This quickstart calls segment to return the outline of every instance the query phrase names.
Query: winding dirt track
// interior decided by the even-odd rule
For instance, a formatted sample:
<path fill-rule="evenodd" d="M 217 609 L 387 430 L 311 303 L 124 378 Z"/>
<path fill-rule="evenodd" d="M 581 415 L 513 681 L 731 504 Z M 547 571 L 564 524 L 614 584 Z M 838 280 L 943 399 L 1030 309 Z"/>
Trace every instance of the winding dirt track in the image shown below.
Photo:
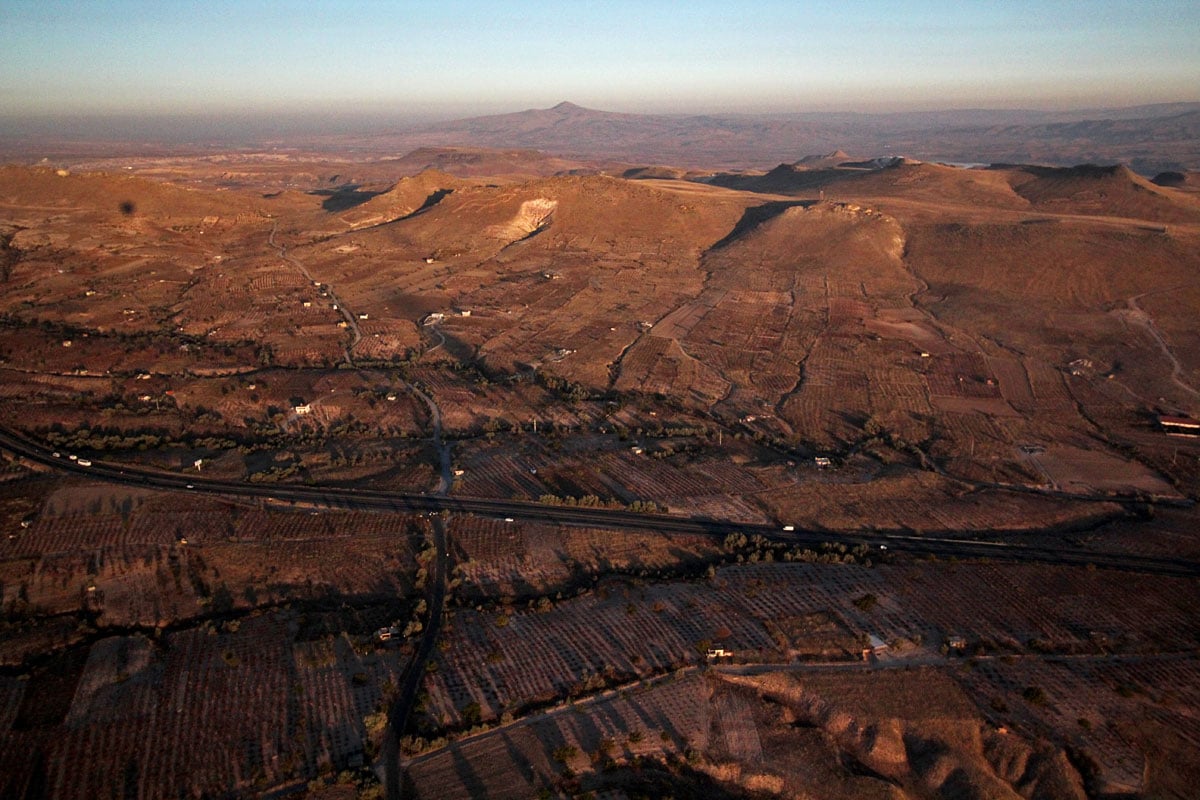
<path fill-rule="evenodd" d="M 345 359 L 347 364 L 353 365 L 352 352 L 361 340 L 362 336 L 356 317 L 336 294 L 331 286 L 325 284 L 330 299 L 340 314 L 344 318 L 351 333 L 351 341 L 345 349 Z M 303 263 L 288 254 L 286 246 L 275 241 L 278 224 L 276 220 L 268 237 L 268 244 L 276 249 L 280 258 L 298 269 L 310 285 L 318 283 L 313 277 Z"/>
<path fill-rule="evenodd" d="M 1138 325 L 1144 329 L 1156 342 L 1165 356 L 1172 365 L 1172 382 L 1181 389 L 1196 398 L 1200 400 L 1200 392 L 1183 380 L 1184 369 L 1172 351 L 1165 338 L 1155 324 L 1152 317 L 1140 307 L 1137 301 L 1150 293 L 1145 293 L 1127 299 L 1128 312 L 1123 315 L 1126 320 Z"/>

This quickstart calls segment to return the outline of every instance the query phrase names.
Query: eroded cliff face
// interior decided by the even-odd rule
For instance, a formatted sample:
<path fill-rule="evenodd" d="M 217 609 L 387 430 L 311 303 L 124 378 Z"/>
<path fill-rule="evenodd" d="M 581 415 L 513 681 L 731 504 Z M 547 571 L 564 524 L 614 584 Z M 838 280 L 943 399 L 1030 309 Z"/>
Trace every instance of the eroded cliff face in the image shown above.
<path fill-rule="evenodd" d="M 716 674 L 711 679 L 714 731 L 706 754 L 713 777 L 738 784 L 746 790 L 788 797 L 971 798 L 1086 798 L 1082 779 L 1062 750 L 1046 742 L 1034 742 L 987 724 L 953 681 L 931 669 L 891 674 L 823 676 L 816 680 L 803 673 L 775 673 L 759 676 Z"/>

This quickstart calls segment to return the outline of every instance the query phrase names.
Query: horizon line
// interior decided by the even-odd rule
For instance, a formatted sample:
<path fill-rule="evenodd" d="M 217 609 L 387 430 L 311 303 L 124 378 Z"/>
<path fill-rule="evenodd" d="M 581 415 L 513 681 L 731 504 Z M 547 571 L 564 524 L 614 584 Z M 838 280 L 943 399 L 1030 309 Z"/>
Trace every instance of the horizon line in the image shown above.
<path fill-rule="evenodd" d="M 805 108 L 785 107 L 750 110 L 741 110 L 724 107 L 697 108 L 690 110 L 643 110 L 633 111 L 585 105 L 565 99 L 551 105 L 505 106 L 506 110 L 454 111 L 432 110 L 422 104 L 414 104 L 408 108 L 398 104 L 394 107 L 372 107 L 334 111 L 317 108 L 218 108 L 206 110 L 167 110 L 135 109 L 42 111 L 22 112 L 0 111 L 0 119 L 14 121 L 163 119 L 258 119 L 302 117 L 325 120 L 380 118 L 414 115 L 413 108 L 422 109 L 416 113 L 432 121 L 449 121 L 541 111 L 552 111 L 566 107 L 592 112 L 636 116 L 688 117 L 693 116 L 758 116 L 837 115 L 886 116 L 922 114 L 990 112 L 995 113 L 1067 114 L 1123 111 L 1178 106 L 1200 106 L 1200 97 L 1188 99 L 1104 105 L 1088 104 L 1046 106 L 1037 104 L 1022 105 L 914 106 L 907 108 L 877 109 L 861 106 Z"/>

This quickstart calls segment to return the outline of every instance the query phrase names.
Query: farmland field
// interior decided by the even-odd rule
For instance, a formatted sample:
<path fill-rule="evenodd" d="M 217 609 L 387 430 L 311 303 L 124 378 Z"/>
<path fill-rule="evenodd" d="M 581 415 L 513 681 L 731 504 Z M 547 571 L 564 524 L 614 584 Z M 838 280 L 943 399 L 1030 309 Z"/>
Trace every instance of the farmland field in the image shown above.
<path fill-rule="evenodd" d="M 95 156 L 0 167 L 0 546 L 0 797 L 755 797 L 1187 797 L 1195 782 L 1200 467 L 1200 338 L 1195 331 L 1200 209 L 1188 175 L 1167 186 L 1121 167 L 961 166 L 831 153 L 765 169 L 639 165 L 461 145 L 379 157 L 379 140 L 360 139 L 346 153 L 311 147 L 129 159 Z M 565 104 L 551 118 L 588 111 Z"/>

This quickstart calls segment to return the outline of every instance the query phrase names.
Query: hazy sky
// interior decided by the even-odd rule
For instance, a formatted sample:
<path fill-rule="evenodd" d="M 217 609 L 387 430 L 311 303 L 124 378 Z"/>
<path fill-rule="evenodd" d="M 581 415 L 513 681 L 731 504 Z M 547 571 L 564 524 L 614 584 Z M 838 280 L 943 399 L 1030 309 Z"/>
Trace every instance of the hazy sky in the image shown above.
<path fill-rule="evenodd" d="M 548 106 L 565 99 L 593 108 L 630 111 L 879 110 L 981 107 L 1075 108 L 1200 99 L 1200 3 L 1195 0 L 997 0 L 993 2 L 803 2 L 539 0 L 393 0 L 0 0 L 0 111 L 10 114 L 277 111 L 378 112 L 447 117 Z"/>

